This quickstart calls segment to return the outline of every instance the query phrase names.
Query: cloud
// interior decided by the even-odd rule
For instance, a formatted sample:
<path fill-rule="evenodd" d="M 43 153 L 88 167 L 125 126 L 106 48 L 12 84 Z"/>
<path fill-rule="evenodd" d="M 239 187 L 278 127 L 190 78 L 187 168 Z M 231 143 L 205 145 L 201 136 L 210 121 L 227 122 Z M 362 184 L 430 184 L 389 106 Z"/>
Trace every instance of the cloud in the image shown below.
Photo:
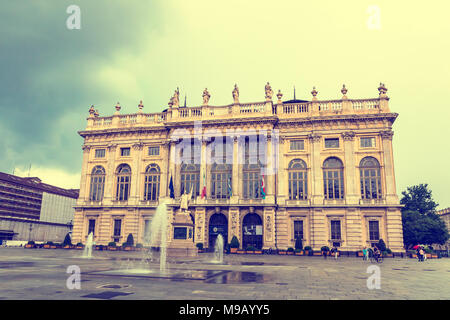
<path fill-rule="evenodd" d="M 70 174 L 64 170 L 52 168 L 44 167 L 35 167 L 31 166 L 31 169 L 26 167 L 16 167 L 14 171 L 14 175 L 21 177 L 36 177 L 40 178 L 42 182 L 48 184 L 67 189 L 80 189 L 80 181 L 81 177 L 80 173 Z"/>

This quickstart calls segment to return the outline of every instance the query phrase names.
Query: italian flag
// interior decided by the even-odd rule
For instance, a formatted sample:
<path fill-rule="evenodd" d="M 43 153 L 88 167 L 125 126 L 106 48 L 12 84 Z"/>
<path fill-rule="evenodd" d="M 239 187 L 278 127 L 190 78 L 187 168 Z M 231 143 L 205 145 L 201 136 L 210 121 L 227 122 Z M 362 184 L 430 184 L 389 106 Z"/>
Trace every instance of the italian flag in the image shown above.
<path fill-rule="evenodd" d="M 262 175 L 261 186 L 261 195 L 264 200 L 265 198 L 266 193 L 264 179 L 264 175 Z"/>
<path fill-rule="evenodd" d="M 201 194 L 201 198 L 202 200 L 205 196 L 206 198 L 206 185 L 205 174 L 203 174 L 203 186 Z"/>

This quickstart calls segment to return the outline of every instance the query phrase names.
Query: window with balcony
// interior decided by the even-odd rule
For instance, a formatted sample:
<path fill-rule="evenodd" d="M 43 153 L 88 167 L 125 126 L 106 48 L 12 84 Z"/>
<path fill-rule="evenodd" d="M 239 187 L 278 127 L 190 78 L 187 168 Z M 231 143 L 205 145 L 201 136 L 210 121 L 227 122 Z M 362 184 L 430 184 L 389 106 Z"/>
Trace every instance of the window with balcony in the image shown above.
<path fill-rule="evenodd" d="M 382 199 L 382 194 L 381 182 L 380 165 L 378 160 L 372 157 L 366 157 L 361 160 L 360 165 L 360 177 L 361 195 L 362 199 Z"/>
<path fill-rule="evenodd" d="M 102 201 L 103 199 L 104 192 L 105 178 L 105 169 L 101 166 L 97 166 L 93 168 L 91 175 L 90 187 L 89 200 L 92 201 Z"/>
<path fill-rule="evenodd" d="M 131 183 L 131 168 L 126 164 L 122 164 L 117 168 L 116 175 L 116 200 L 121 201 L 127 201 L 129 196 Z"/>
<path fill-rule="evenodd" d="M 307 200 L 307 169 L 306 164 L 303 160 L 299 159 L 295 159 L 290 162 L 288 167 L 289 187 L 289 200 Z"/>
<path fill-rule="evenodd" d="M 155 164 L 150 164 L 146 169 L 145 173 L 144 194 L 144 200 L 147 201 L 156 201 L 159 199 L 160 185 L 160 175 L 161 175 L 159 166 Z"/>
<path fill-rule="evenodd" d="M 326 159 L 323 166 L 324 195 L 325 199 L 344 199 L 344 190 L 343 165 L 341 160 L 337 158 L 334 157 Z"/>

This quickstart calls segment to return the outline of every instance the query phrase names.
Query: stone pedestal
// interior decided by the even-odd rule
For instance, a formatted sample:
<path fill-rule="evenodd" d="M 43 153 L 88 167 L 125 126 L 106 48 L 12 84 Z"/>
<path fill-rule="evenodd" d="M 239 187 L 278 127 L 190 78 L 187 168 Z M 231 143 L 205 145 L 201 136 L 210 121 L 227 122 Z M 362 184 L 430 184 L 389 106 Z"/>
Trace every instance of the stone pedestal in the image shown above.
<path fill-rule="evenodd" d="M 167 246 L 167 257 L 196 257 L 198 254 L 198 250 L 193 241 L 194 229 L 194 225 L 190 216 L 190 211 L 184 210 L 179 210 L 174 214 L 174 219 L 170 228 L 171 235 L 170 240 Z"/>

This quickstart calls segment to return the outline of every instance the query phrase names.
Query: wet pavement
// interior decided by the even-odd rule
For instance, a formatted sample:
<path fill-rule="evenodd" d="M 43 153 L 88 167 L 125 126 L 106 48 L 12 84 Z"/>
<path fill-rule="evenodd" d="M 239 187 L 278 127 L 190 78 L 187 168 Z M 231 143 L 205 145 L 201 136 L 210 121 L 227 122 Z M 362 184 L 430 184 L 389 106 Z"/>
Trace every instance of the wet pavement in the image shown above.
<path fill-rule="evenodd" d="M 82 251 L 57 249 L 40 249 L 0 248 L 0 299 L 60 299 L 69 300 L 100 299 L 104 300 L 133 299 L 226 299 L 238 300 L 245 299 L 272 299 L 276 300 L 295 299 L 444 299 L 450 299 L 450 258 L 430 259 L 424 262 L 418 262 L 414 259 L 404 258 L 385 259 L 382 264 L 375 264 L 379 269 L 381 289 L 369 289 L 367 283 L 373 272 L 368 269 L 372 264 L 355 257 L 342 257 L 337 260 L 318 257 L 263 255 L 224 255 L 224 263 L 213 263 L 213 254 L 200 254 L 198 259 L 177 260 L 169 259 L 168 272 L 164 277 L 159 272 L 159 263 L 143 261 L 144 255 L 140 252 L 94 251 L 91 259 L 81 258 Z M 67 283 L 72 274 L 67 272 L 68 266 L 78 266 L 81 272 L 80 289 L 68 289 Z M 141 269 L 147 269 L 153 272 L 142 273 Z"/>

